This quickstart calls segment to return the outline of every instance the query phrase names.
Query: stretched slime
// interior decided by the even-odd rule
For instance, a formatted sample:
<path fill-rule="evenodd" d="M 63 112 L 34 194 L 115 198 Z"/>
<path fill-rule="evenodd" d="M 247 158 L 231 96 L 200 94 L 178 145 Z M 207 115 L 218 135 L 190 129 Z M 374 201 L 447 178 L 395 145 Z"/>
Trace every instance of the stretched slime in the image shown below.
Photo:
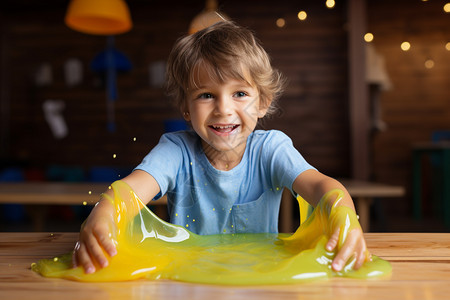
<path fill-rule="evenodd" d="M 109 259 L 109 266 L 102 269 L 98 268 L 94 274 L 85 274 L 82 267 L 71 268 L 71 253 L 66 254 L 49 259 L 44 259 L 32 264 L 32 270 L 46 277 L 54 277 L 89 282 L 134 280 L 144 278 L 149 280 L 166 279 L 188 282 L 229 285 L 251 285 L 295 283 L 328 278 L 336 276 L 366 279 L 388 276 L 392 270 L 390 263 L 375 256 L 358 270 L 353 270 L 354 259 L 349 261 L 341 272 L 332 271 L 331 264 L 336 252 L 325 251 L 325 246 L 330 235 L 331 222 L 341 222 L 339 246 L 343 243 L 348 232 L 359 225 L 356 214 L 349 208 L 334 205 L 328 214 L 324 199 L 328 197 L 342 198 L 343 192 L 335 189 L 325 195 L 311 214 L 299 227 L 294 234 L 274 234 L 264 233 L 201 235 L 194 234 L 185 228 L 162 221 L 147 208 L 127 184 L 121 181 L 116 181 L 111 186 L 114 192 L 114 198 L 109 198 L 115 208 L 116 242 L 117 254 Z M 303 199 L 298 198 L 301 208 Z"/>

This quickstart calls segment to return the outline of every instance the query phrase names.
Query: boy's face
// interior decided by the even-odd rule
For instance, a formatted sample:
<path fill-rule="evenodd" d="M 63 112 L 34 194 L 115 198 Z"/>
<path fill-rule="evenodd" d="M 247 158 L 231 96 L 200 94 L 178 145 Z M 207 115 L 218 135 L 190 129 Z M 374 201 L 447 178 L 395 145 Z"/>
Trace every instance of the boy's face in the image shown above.
<path fill-rule="evenodd" d="M 251 132 L 255 129 L 258 119 L 265 115 L 267 108 L 261 106 L 259 94 L 257 88 L 242 80 L 232 79 L 226 80 L 222 83 L 212 79 L 210 75 L 205 68 L 200 67 L 194 72 L 195 78 L 196 86 L 189 90 L 187 94 L 187 109 L 188 115 L 185 115 L 185 119 L 191 122 L 192 127 L 202 139 L 205 152 L 210 160 L 225 152 L 232 154 L 240 159 L 244 153 L 247 139 Z"/>

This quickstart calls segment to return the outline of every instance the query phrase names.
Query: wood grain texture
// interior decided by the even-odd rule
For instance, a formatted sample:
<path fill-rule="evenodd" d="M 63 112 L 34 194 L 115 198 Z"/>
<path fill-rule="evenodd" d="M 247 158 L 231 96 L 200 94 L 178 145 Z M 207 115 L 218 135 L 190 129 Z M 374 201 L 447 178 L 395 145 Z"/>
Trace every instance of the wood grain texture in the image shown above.
<path fill-rule="evenodd" d="M 260 286 L 230 287 L 210 285 L 190 284 L 172 281 L 138 281 L 111 283 L 82 283 L 58 279 L 49 279 L 41 277 L 30 270 L 30 264 L 41 258 L 49 258 L 72 250 L 78 233 L 0 233 L 0 295 L 2 299 L 91 299 L 98 296 L 107 299 L 172 299 L 176 298 L 191 299 L 344 299 L 447 299 L 450 289 L 450 233 L 369 233 L 365 235 L 368 246 L 372 253 L 391 262 L 393 269 L 392 278 L 371 281 L 336 278 L 327 281 L 281 286 Z"/>

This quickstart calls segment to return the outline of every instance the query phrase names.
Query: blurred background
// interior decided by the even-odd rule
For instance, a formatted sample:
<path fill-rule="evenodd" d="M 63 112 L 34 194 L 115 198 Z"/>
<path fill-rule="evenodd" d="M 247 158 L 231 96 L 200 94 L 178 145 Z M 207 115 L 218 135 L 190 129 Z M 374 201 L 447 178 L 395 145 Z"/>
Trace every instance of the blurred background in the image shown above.
<path fill-rule="evenodd" d="M 413 155 L 417 144 L 449 139 L 450 123 L 450 7 L 449 1 L 429 0 L 364 0 L 330 1 L 320 0 L 279 1 L 216 0 L 217 8 L 231 19 L 253 30 L 271 56 L 273 65 L 289 79 L 289 85 L 279 102 L 279 113 L 259 125 L 264 129 L 280 129 L 291 137 L 295 145 L 307 160 L 325 174 L 338 178 L 356 178 L 405 187 L 405 196 L 372 202 L 371 231 L 450 231 L 445 225 L 444 203 L 450 202 L 442 192 L 443 187 L 450 185 L 450 174 L 443 172 L 450 162 L 429 155 L 419 159 L 422 166 L 419 191 L 414 185 Z M 84 33 L 70 28 L 63 22 L 70 0 L 1 0 L 0 5 L 0 181 L 7 182 L 19 181 L 110 182 L 128 174 L 157 143 L 162 133 L 185 126 L 164 91 L 164 70 L 167 57 L 175 40 L 188 32 L 191 22 L 212 1 L 196 0 L 127 0 L 133 26 L 129 31 L 112 36 Z M 89 208 L 72 206 L 50 206 L 46 214 L 46 231 L 77 231 Z M 34 206 L 1 204 L 0 231 L 32 231 L 30 213 Z M 423 198 L 422 219 L 414 218 L 412 197 L 418 190 Z M 113 74 L 107 58 L 108 49 L 113 53 Z"/>

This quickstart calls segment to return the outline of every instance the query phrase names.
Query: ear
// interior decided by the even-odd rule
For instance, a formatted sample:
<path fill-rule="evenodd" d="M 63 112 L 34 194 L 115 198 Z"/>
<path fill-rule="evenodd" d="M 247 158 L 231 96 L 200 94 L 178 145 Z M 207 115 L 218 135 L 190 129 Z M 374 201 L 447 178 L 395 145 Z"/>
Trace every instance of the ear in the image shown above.
<path fill-rule="evenodd" d="M 262 107 L 258 109 L 258 115 L 257 113 L 258 118 L 263 118 L 266 114 L 268 110 L 268 107 Z"/>
<path fill-rule="evenodd" d="M 258 118 L 262 118 L 266 115 L 271 103 L 271 101 L 265 101 L 262 99 L 261 98 L 259 109 L 258 107 L 258 112 L 257 114 Z"/>
<path fill-rule="evenodd" d="M 183 117 L 185 121 L 189 122 L 191 121 L 191 117 L 189 112 L 187 111 L 183 111 L 185 112 L 182 112 Z"/>

